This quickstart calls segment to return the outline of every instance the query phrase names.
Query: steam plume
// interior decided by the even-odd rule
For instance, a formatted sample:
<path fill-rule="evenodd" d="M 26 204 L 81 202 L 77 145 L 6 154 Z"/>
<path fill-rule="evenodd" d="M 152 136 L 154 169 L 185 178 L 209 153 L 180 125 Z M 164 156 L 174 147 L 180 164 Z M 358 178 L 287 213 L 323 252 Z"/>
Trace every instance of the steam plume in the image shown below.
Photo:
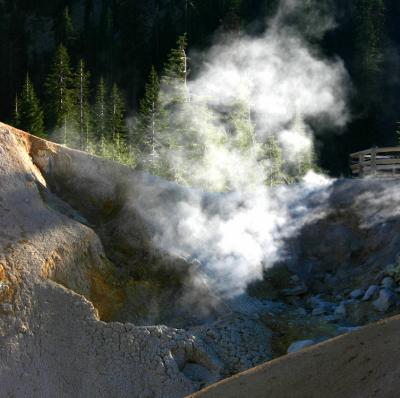
<path fill-rule="evenodd" d="M 242 37 L 216 44 L 205 56 L 206 61 L 197 77 L 188 83 L 191 100 L 190 108 L 181 109 L 174 117 L 188 120 L 206 149 L 203 158 L 194 162 L 181 152 L 170 152 L 171 159 L 177 167 L 187 170 L 196 186 L 218 188 L 229 186 L 237 190 L 228 194 L 206 194 L 194 189 L 175 204 L 173 209 L 166 209 L 157 193 L 153 194 L 152 215 L 156 209 L 157 219 L 152 222 L 156 224 L 155 243 L 164 250 L 199 260 L 208 283 L 222 294 L 232 296 L 242 293 L 249 282 L 262 277 L 263 268 L 271 266 L 286 254 L 282 252 L 284 239 L 294 235 L 306 223 L 324 214 L 323 205 L 312 209 L 307 204 L 306 198 L 314 194 L 323 202 L 333 181 L 310 172 L 301 184 L 265 189 L 264 165 L 260 164 L 256 149 L 241 154 L 228 143 L 223 147 L 215 145 L 214 136 L 230 129 L 224 123 L 223 112 L 243 97 L 250 105 L 252 122 L 256 124 L 258 141 L 262 141 L 274 134 L 282 147 L 287 162 L 293 162 L 299 154 L 312 150 L 314 140 L 310 122 L 322 121 L 325 126 L 342 128 L 349 118 L 346 106 L 348 76 L 340 59 L 325 59 L 306 41 L 307 37 L 320 37 L 328 29 L 334 27 L 334 21 L 313 3 L 313 29 L 300 30 L 308 19 L 300 2 L 292 0 L 281 1 L 277 15 L 270 21 L 268 30 L 260 37 Z M 142 203 L 148 214 L 150 204 Z M 297 21 L 289 26 L 287 21 Z M 207 112 L 202 112 L 206 103 Z"/>

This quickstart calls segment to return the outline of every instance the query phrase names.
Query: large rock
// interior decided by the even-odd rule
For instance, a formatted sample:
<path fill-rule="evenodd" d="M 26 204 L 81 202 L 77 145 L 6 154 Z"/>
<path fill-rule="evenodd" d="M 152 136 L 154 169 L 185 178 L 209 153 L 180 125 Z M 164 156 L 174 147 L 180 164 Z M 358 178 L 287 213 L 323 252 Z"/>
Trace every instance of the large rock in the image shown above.
<path fill-rule="evenodd" d="M 105 221 L 119 196 L 117 181 L 106 178 L 96 186 L 94 177 L 85 176 L 84 165 L 72 162 L 75 153 L 0 124 L 0 382 L 2 396 L 25 397 L 181 397 L 197 389 L 208 381 L 219 378 L 219 361 L 201 340 L 182 330 L 161 326 L 137 327 L 129 323 L 110 322 L 105 324 L 101 319 L 114 319 L 124 301 L 116 281 L 116 268 L 107 256 L 98 235 L 84 222 L 95 223 L 94 211 L 101 211 Z M 48 179 L 54 178 L 55 185 L 59 157 L 65 160 L 64 167 L 70 166 L 68 186 L 73 187 L 73 167 L 81 167 L 82 179 L 86 179 L 86 190 L 74 192 L 87 209 L 84 217 L 49 190 Z M 97 164 L 99 173 L 104 161 L 94 159 L 86 165 L 92 168 Z M 197 365 L 197 372 L 184 372 L 187 364 Z M 83 189 L 83 181 L 76 185 Z"/>
<path fill-rule="evenodd" d="M 397 304 L 398 300 L 394 292 L 387 288 L 382 288 L 379 293 L 379 297 L 373 302 L 373 305 L 378 311 L 382 312 L 386 312 L 392 307 Z"/>

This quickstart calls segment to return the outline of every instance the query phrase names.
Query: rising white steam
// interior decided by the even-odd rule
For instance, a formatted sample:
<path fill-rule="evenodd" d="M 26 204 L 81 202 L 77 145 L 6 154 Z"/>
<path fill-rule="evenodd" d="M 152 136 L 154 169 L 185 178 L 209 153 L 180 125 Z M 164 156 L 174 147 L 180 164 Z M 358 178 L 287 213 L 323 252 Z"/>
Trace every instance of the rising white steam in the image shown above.
<path fill-rule="evenodd" d="M 219 146 L 221 135 L 226 136 L 229 129 L 223 118 L 224 111 L 237 104 L 238 100 L 250 107 L 249 117 L 256 127 L 257 141 L 261 143 L 270 135 L 274 135 L 281 146 L 287 163 L 296 160 L 297 155 L 312 151 L 314 138 L 310 125 L 317 121 L 327 127 L 342 127 L 347 123 L 346 96 L 348 77 L 341 60 L 323 58 L 307 42 L 297 27 L 284 25 L 290 19 L 302 20 L 300 1 L 282 1 L 277 15 L 269 24 L 269 29 L 260 37 L 239 37 L 216 45 L 204 56 L 207 61 L 198 76 L 188 83 L 190 106 L 180 109 L 174 117 L 180 121 L 185 120 L 205 150 L 201 159 L 189 159 L 183 150 L 171 151 L 170 158 L 176 169 L 186 170 L 191 182 L 201 187 L 222 189 L 227 186 L 237 191 L 223 194 L 214 193 L 206 194 L 196 190 L 187 192 L 168 207 L 161 192 L 152 192 L 153 202 L 142 203 L 143 214 L 150 218 L 156 232 L 153 240 L 162 249 L 189 259 L 197 259 L 202 265 L 202 275 L 215 290 L 225 295 L 233 296 L 243 292 L 249 282 L 261 278 L 263 270 L 288 254 L 283 252 L 284 240 L 296 234 L 303 225 L 324 214 L 323 206 L 310 207 L 306 198 L 314 195 L 323 204 L 332 181 L 310 172 L 300 184 L 265 189 L 265 165 L 260 162 L 259 151 L 256 143 L 245 153 L 238 151 L 229 139 Z M 319 35 L 334 25 L 330 16 L 316 14 L 313 24 Z M 309 28 L 305 36 L 310 37 Z"/>
<path fill-rule="evenodd" d="M 254 189 L 268 181 L 268 169 L 270 165 L 263 144 L 273 135 L 280 146 L 285 163 L 289 168 L 310 155 L 313 151 L 315 138 L 311 126 L 322 125 L 326 128 L 341 129 L 348 120 L 346 97 L 349 78 L 340 59 L 323 58 L 315 47 L 308 43 L 307 38 L 319 37 L 334 26 L 334 21 L 326 11 L 314 0 L 305 1 L 286 0 L 281 2 L 276 16 L 269 22 L 269 27 L 261 37 L 238 36 L 222 39 L 205 54 L 191 54 L 192 63 L 201 64 L 200 72 L 183 87 L 175 87 L 170 84 L 162 85 L 161 98 L 170 115 L 170 129 L 160 131 L 158 142 L 168 141 L 161 156 L 166 159 L 177 181 L 186 185 L 201 187 L 208 190 Z M 176 97 L 180 95 L 187 100 L 177 104 Z"/>
<path fill-rule="evenodd" d="M 294 236 L 301 227 L 326 215 L 327 209 L 326 205 L 333 180 L 309 171 L 302 183 L 271 188 L 260 187 L 253 192 L 207 193 L 198 190 L 188 189 L 172 184 L 158 182 L 146 185 L 146 193 L 139 196 L 135 193 L 136 203 L 154 231 L 154 243 L 163 250 L 169 253 L 201 265 L 196 276 L 206 282 L 215 294 L 231 297 L 243 293 L 249 283 L 262 278 L 263 269 L 270 267 L 277 261 L 291 255 L 284 250 L 284 240 Z"/>

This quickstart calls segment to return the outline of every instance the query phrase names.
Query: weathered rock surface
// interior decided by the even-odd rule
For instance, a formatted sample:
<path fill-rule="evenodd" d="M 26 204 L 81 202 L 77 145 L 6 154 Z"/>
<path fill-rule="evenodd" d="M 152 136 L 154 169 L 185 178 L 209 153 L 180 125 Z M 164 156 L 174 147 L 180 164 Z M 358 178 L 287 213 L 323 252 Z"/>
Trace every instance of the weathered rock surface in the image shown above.
<path fill-rule="evenodd" d="M 194 398 L 235 398 L 240 397 L 267 398 L 370 398 L 374 397 L 395 398 L 399 397 L 400 379 L 400 369 L 397 365 L 400 360 L 400 335 L 398 331 L 400 327 L 400 317 L 397 316 L 346 334 L 303 350 L 272 361 L 227 379 L 189 397 Z"/>
<path fill-rule="evenodd" d="M 267 327 L 257 320 L 238 314 L 232 314 L 222 318 L 213 324 L 190 329 L 191 333 L 197 336 L 210 347 L 211 347 L 224 364 L 224 375 L 231 375 L 255 366 L 267 360 L 272 358 L 271 351 L 272 353 L 271 344 L 272 333 Z"/>
<path fill-rule="evenodd" d="M 318 215 L 287 241 L 283 251 L 290 253 L 283 263 L 267 271 L 263 280 L 248 289 L 248 293 L 229 302 L 210 291 L 208 285 L 200 283 L 201 266 L 194 256 L 165 252 L 154 244 L 158 226 L 153 220 L 175 213 L 177 203 L 186 201 L 192 195 L 189 190 L 117 164 L 32 137 L 0 123 L 0 392 L 6 396 L 25 397 L 181 397 L 218 380 L 286 353 L 292 342 L 310 340 L 317 343 L 346 332 L 364 333 L 356 327 L 399 312 L 400 274 L 400 202 L 398 181 L 339 181 L 329 187 L 324 197 L 308 197 L 308 208 Z M 306 355 L 313 347 L 283 359 L 302 369 L 304 365 L 295 358 L 305 358 L 306 369 L 315 369 Z M 333 348 L 327 351 L 332 357 L 332 373 L 348 382 Z M 379 343 L 373 354 L 379 359 L 385 348 Z M 297 393 L 297 372 L 288 385 Z M 390 334 L 392 330 L 383 323 L 379 328 Z M 177 227 L 171 223 L 172 238 Z M 369 332 L 361 338 L 369 342 Z M 366 369 L 360 365 L 360 378 Z M 389 370 L 384 378 L 391 378 Z"/>
<path fill-rule="evenodd" d="M 184 371 L 187 363 L 194 364 L 208 376 L 218 380 L 220 364 L 212 352 L 196 337 L 182 330 L 162 326 L 138 327 L 128 323 L 102 322 L 98 316 L 112 317 L 117 293 L 109 285 L 108 275 L 113 268 L 96 233 L 83 223 L 83 218 L 67 204 L 48 190 L 45 171 L 58 165 L 51 161 L 61 148 L 44 141 L 33 138 L 0 124 L 0 279 L 1 283 L 0 302 L 0 374 L 1 396 L 9 397 L 178 397 L 186 395 L 208 381 L 200 378 L 193 380 Z M 105 179 L 106 187 L 98 192 L 93 188 L 93 202 L 81 195 L 80 200 L 85 201 L 90 209 L 109 200 L 105 192 L 114 192 L 112 184 Z M 65 159 L 69 156 L 65 149 Z"/>

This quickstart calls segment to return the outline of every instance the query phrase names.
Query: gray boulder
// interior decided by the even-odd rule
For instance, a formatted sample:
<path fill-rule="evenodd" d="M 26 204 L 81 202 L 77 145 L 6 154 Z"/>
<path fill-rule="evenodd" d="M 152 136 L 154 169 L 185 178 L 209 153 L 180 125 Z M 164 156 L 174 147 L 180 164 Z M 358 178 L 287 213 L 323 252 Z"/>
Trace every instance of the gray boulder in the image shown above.
<path fill-rule="evenodd" d="M 353 290 L 350 294 L 351 295 L 349 295 L 351 299 L 358 299 L 362 297 L 363 297 L 364 293 L 365 293 L 363 289 L 358 288 L 358 289 Z"/>
<path fill-rule="evenodd" d="M 378 299 L 377 299 L 373 302 L 373 306 L 379 311 L 381 312 L 385 312 L 389 310 L 397 301 L 397 298 L 394 292 L 387 288 L 384 288 L 380 290 Z"/>
<path fill-rule="evenodd" d="M 363 301 L 367 301 L 371 300 L 375 296 L 377 296 L 379 292 L 379 286 L 375 285 L 370 285 L 372 286 L 369 286 L 364 295 L 362 299 Z"/>
<path fill-rule="evenodd" d="M 282 293 L 286 296 L 292 296 L 303 295 L 307 293 L 308 291 L 307 285 L 301 284 L 292 288 L 284 289 L 283 288 Z"/>
<path fill-rule="evenodd" d="M 384 288 L 386 288 L 390 289 L 394 287 L 395 286 L 395 282 L 393 278 L 389 276 L 388 276 L 384 278 L 381 283 Z"/>

